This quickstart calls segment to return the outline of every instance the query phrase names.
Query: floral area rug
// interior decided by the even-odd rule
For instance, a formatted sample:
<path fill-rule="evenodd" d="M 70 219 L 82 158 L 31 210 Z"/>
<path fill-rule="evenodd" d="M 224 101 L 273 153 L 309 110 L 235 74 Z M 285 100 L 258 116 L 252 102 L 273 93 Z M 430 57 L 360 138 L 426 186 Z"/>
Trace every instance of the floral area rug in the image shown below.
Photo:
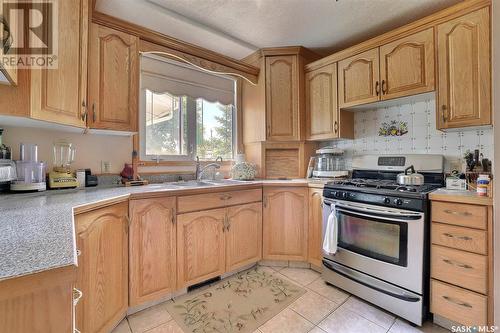
<path fill-rule="evenodd" d="M 302 288 L 273 274 L 271 269 L 257 266 L 249 270 L 234 275 L 198 292 L 193 292 L 176 298 L 172 303 L 168 304 L 168 311 L 185 332 L 200 333 L 211 333 L 232 332 L 249 333 L 253 332 L 264 323 L 276 315 L 307 291 Z"/>

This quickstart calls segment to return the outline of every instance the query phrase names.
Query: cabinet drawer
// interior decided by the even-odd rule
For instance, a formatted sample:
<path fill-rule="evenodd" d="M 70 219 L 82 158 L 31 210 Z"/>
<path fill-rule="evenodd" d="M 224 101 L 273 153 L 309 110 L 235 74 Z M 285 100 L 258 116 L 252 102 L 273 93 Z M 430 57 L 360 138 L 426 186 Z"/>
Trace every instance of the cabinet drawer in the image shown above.
<path fill-rule="evenodd" d="M 466 251 L 482 254 L 487 254 L 487 244 L 486 231 L 478 230 L 467 228 L 438 223 L 432 223 L 431 232 L 431 239 L 433 244 L 441 245 Z"/>
<path fill-rule="evenodd" d="M 473 326 L 476 325 L 487 325 L 487 297 L 482 295 L 453 286 L 437 281 L 431 279 L 431 312 L 461 324 Z"/>
<path fill-rule="evenodd" d="M 437 279 L 485 294 L 487 290 L 487 257 L 482 255 L 474 254 L 447 248 L 436 245 L 432 245 L 431 252 L 431 276 Z"/>
<path fill-rule="evenodd" d="M 449 203 L 432 201 L 432 221 L 481 229 L 486 229 L 487 223 L 487 206 L 482 206 L 465 204 Z"/>
<path fill-rule="evenodd" d="M 178 197 L 178 213 L 197 211 L 215 208 L 255 202 L 262 200 L 262 189 L 251 189 L 249 190 L 233 191 L 202 194 Z"/>

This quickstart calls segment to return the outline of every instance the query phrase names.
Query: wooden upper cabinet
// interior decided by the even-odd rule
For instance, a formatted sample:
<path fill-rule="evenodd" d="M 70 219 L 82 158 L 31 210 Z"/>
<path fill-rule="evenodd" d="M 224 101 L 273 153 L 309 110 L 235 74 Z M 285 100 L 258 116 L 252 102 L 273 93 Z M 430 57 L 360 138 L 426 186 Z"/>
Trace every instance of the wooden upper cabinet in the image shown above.
<path fill-rule="evenodd" d="M 380 83 L 381 99 L 383 100 L 418 94 L 435 90 L 434 79 L 434 29 L 431 28 L 398 40 L 380 47 L 380 70 L 381 79 Z"/>
<path fill-rule="evenodd" d="M 224 230 L 226 214 L 226 209 L 222 208 L 198 212 L 183 214 L 177 216 L 177 283 L 178 288 L 182 288 L 222 275 L 225 271 L 225 237 Z"/>
<path fill-rule="evenodd" d="M 266 118 L 267 140 L 286 141 L 291 141 L 300 140 L 298 92 L 299 92 L 298 56 L 294 55 L 281 55 L 279 56 L 269 56 L 265 58 L 266 92 Z"/>
<path fill-rule="evenodd" d="M 309 209 L 308 230 L 308 262 L 318 267 L 322 267 L 322 245 L 323 241 L 322 228 L 322 198 L 323 190 L 321 189 L 309 188 L 309 204 L 308 211 Z"/>
<path fill-rule="evenodd" d="M 489 6 L 479 10 L 438 25 L 437 31 L 438 45 L 438 72 L 439 78 L 437 110 L 437 118 L 438 128 L 442 129 L 471 126 L 486 125 L 491 124 L 491 102 L 490 21 Z"/>
<path fill-rule="evenodd" d="M 57 36 L 58 40 L 57 69 L 36 69 L 31 71 L 31 117 L 37 119 L 85 128 L 86 124 L 87 64 L 88 26 L 88 0 L 59 0 L 58 5 L 58 32 Z"/>
<path fill-rule="evenodd" d="M 227 216 L 226 249 L 226 271 L 233 271 L 246 265 L 259 261 L 262 257 L 262 202 L 235 206 L 227 208 Z"/>
<path fill-rule="evenodd" d="M 171 196 L 166 198 L 153 198 L 138 200 L 131 200 L 130 205 L 130 215 L 131 219 L 130 230 L 130 261 L 129 274 L 130 278 L 129 289 L 130 306 L 134 306 L 163 297 L 176 290 L 176 229 L 175 222 L 176 216 L 175 212 L 176 198 Z"/>
<path fill-rule="evenodd" d="M 263 236 L 263 258 L 270 260 L 290 260 L 307 261 L 307 245 L 308 237 L 307 233 L 308 223 L 308 187 L 270 187 L 264 189 Z"/>
<path fill-rule="evenodd" d="M 89 123 L 91 128 L 112 130 L 129 131 L 133 132 L 137 131 L 138 115 L 139 73 L 139 59 L 138 46 L 139 38 L 125 33 L 92 23 L 90 31 L 89 88 Z"/>
<path fill-rule="evenodd" d="M 78 274 L 76 288 L 82 291 L 83 296 L 77 307 L 77 328 L 82 332 L 109 332 L 125 315 L 128 308 L 128 224 L 127 220 L 128 212 L 128 204 L 126 202 L 95 210 L 75 216 L 77 240 L 77 246 L 81 253 L 78 259 Z"/>
<path fill-rule="evenodd" d="M 379 101 L 380 84 L 379 81 L 379 48 L 373 49 L 343 60 L 339 62 L 338 66 L 339 76 L 339 87 L 338 91 L 339 95 L 339 106 L 342 108 Z"/>
<path fill-rule="evenodd" d="M 306 135 L 308 140 L 329 139 L 338 138 L 339 134 L 339 115 L 337 99 L 337 64 L 335 63 L 316 70 L 306 73 L 305 78 L 306 124 Z"/>

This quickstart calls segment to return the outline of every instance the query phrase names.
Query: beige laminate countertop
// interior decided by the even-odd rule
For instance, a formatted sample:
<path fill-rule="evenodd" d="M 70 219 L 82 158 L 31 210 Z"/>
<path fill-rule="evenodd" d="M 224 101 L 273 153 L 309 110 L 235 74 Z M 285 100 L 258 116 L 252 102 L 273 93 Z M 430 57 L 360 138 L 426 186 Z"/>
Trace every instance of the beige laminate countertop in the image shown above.
<path fill-rule="evenodd" d="M 493 204 L 493 198 L 489 197 L 477 196 L 476 192 L 470 191 L 452 190 L 448 190 L 443 188 L 435 191 L 429 194 L 429 199 L 436 201 L 443 201 L 459 203 L 492 206 Z"/>
<path fill-rule="evenodd" d="M 290 180 L 261 180 L 197 187 L 179 187 L 168 183 L 134 187 L 89 188 L 81 190 L 69 190 L 49 191 L 41 193 L 0 195 L 0 281 L 12 278 L 72 265 L 77 265 L 76 245 L 74 219 L 74 215 L 102 206 L 129 200 L 152 197 L 167 196 L 179 196 L 192 194 L 238 190 L 244 188 L 255 188 L 271 186 L 297 186 L 322 188 L 324 183 L 315 181 L 311 182 L 306 179 L 292 179 Z"/>

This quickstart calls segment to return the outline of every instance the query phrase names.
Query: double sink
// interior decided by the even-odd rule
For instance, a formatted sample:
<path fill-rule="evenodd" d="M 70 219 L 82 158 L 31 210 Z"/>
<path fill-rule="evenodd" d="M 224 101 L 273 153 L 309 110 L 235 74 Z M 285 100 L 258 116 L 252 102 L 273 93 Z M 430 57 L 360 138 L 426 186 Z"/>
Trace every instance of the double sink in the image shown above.
<path fill-rule="evenodd" d="M 188 181 L 170 182 L 159 184 L 153 184 L 149 186 L 151 187 L 176 189 L 174 188 L 193 188 L 202 187 L 215 186 L 234 185 L 246 183 L 245 181 L 234 180 L 226 179 L 221 180 L 194 180 Z"/>

